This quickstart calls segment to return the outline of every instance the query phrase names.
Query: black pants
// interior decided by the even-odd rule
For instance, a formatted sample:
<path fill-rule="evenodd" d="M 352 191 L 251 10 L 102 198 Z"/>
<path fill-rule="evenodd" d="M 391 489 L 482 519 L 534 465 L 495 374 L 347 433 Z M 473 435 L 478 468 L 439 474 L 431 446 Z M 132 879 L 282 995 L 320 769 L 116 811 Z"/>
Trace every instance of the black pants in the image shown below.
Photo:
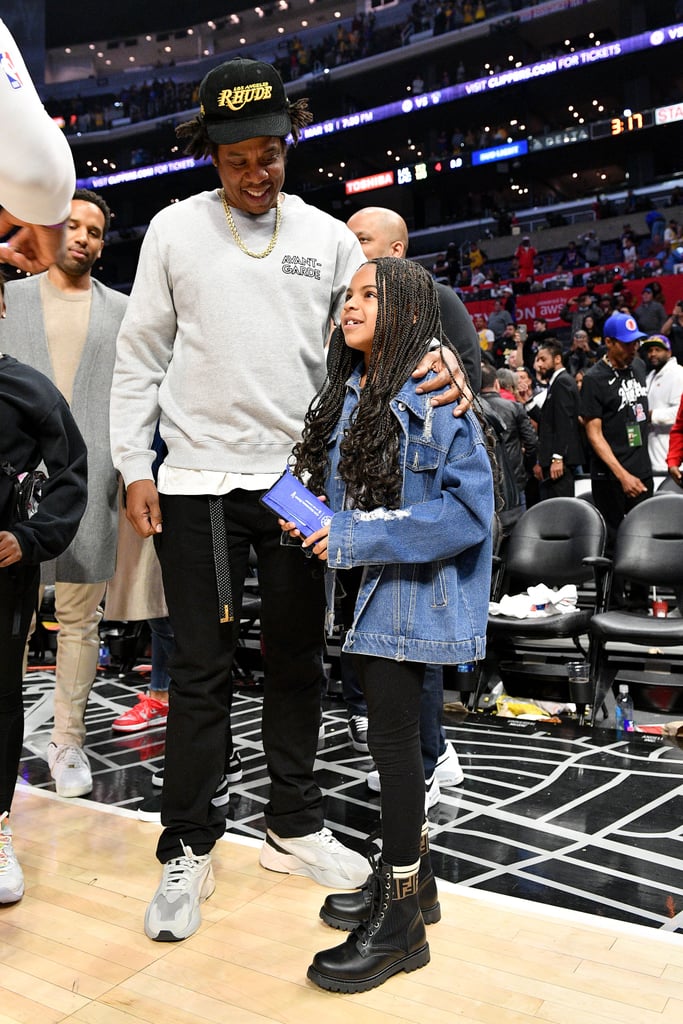
<path fill-rule="evenodd" d="M 556 497 L 575 497 L 575 478 L 570 466 L 565 466 L 564 473 L 558 478 L 553 480 L 550 476 L 550 471 L 549 467 L 543 467 L 544 479 L 539 482 L 539 494 L 540 500 L 545 500 Z"/>
<path fill-rule="evenodd" d="M 604 517 L 607 527 L 607 537 L 605 554 L 610 557 L 614 554 L 614 545 L 619 526 L 625 516 L 630 510 L 653 495 L 653 477 L 642 480 L 648 490 L 635 497 L 628 497 L 615 477 L 592 479 L 592 492 L 594 503 Z M 647 585 L 630 581 L 626 582 L 615 575 L 612 586 L 611 603 L 618 607 L 625 606 L 645 608 L 648 604 L 649 589 Z"/>
<path fill-rule="evenodd" d="M 604 517 L 607 527 L 607 535 L 606 554 L 611 555 L 614 550 L 614 543 L 619 525 L 629 511 L 644 500 L 652 496 L 653 492 L 653 477 L 643 479 L 643 483 L 646 487 L 646 491 L 636 497 L 628 497 L 615 477 L 608 477 L 592 479 L 591 484 L 592 494 L 594 503 Z"/>
<path fill-rule="evenodd" d="M 265 668 L 262 737 L 271 784 L 270 799 L 265 809 L 266 825 L 284 839 L 309 834 L 322 827 L 322 796 L 313 776 L 321 709 L 324 592 L 321 567 L 295 547 L 281 546 L 281 532 L 273 515 L 258 502 L 260 492 L 235 490 L 223 497 L 236 623 L 220 623 L 208 497 L 161 495 L 164 532 L 156 537 L 168 608 L 177 646 L 169 666 L 171 680 L 162 805 L 163 830 L 156 853 L 162 863 L 181 855 L 180 839 L 198 856 L 209 852 L 226 827 L 223 814 L 210 803 L 225 764 L 231 700 L 231 667 L 239 633 L 239 612 L 251 544 L 257 555 Z"/>
<path fill-rule="evenodd" d="M 359 655 L 354 655 L 354 662 L 365 696 L 368 709 L 368 744 L 380 776 L 381 786 L 382 853 L 384 862 L 393 866 L 407 866 L 419 860 L 420 835 L 424 816 L 425 784 L 420 739 L 420 701 L 425 668 L 423 664 Z"/>
<path fill-rule="evenodd" d="M 16 784 L 23 741 L 24 713 L 22 694 L 24 649 L 33 613 L 36 608 L 40 576 L 39 566 L 16 566 L 0 569 L 0 814 L 10 810 Z M 17 636 L 12 636 L 15 613 L 19 610 L 19 627 Z"/>

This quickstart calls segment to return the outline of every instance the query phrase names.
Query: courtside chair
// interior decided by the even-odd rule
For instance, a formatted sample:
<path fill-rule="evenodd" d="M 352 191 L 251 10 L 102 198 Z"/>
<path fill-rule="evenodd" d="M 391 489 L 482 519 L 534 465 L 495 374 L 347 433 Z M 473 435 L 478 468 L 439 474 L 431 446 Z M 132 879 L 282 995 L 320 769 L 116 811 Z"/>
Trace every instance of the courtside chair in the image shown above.
<path fill-rule="evenodd" d="M 659 493 L 633 508 L 620 524 L 615 541 L 614 556 L 608 571 L 606 592 L 611 591 L 614 579 L 630 581 L 657 588 L 659 596 L 669 596 L 669 618 L 655 618 L 645 610 L 607 609 L 607 601 L 591 620 L 591 675 L 594 685 L 593 710 L 601 705 L 608 689 L 616 680 L 615 664 L 620 660 L 615 652 L 611 658 L 605 646 L 609 643 L 635 645 L 646 650 L 640 652 L 648 668 L 639 673 L 629 672 L 631 680 L 643 685 L 683 687 L 683 651 L 672 657 L 666 657 L 660 649 L 683 646 L 683 618 L 670 615 L 676 608 L 676 597 L 683 589 L 683 494 Z M 634 649 L 631 661 L 635 662 L 639 653 Z"/>
<path fill-rule="evenodd" d="M 479 666 L 474 708 L 478 708 L 480 696 L 498 676 L 501 659 L 523 662 L 525 652 L 537 659 L 546 648 L 552 654 L 552 641 L 570 638 L 582 660 L 589 657 L 588 645 L 581 640 L 587 638 L 592 617 L 603 598 L 606 563 L 603 557 L 607 529 L 602 515 L 592 504 L 577 498 L 558 497 L 539 502 L 524 513 L 513 529 L 502 557 L 503 564 L 494 569 L 494 591 L 491 599 L 497 602 L 504 593 L 523 593 L 530 586 L 543 583 L 552 588 L 572 584 L 580 588 L 580 600 L 575 611 L 538 618 L 523 619 L 489 616 L 487 632 L 487 657 Z M 588 584 L 593 584 L 594 594 L 586 591 Z M 563 664 L 558 671 L 567 678 Z"/>

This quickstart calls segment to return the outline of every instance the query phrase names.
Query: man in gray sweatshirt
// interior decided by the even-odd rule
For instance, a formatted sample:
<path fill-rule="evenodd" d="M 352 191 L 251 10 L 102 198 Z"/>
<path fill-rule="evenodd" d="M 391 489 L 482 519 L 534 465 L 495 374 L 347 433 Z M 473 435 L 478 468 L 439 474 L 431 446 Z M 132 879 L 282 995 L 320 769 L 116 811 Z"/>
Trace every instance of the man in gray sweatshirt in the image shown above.
<path fill-rule="evenodd" d="M 325 346 L 331 318 L 340 307 L 347 283 L 365 257 L 347 226 L 283 191 L 287 135 L 296 140 L 310 117 L 305 100 L 290 104 L 276 69 L 259 61 L 236 59 L 216 67 L 201 83 L 199 117 L 177 129 L 191 156 L 211 155 L 223 187 L 173 204 L 153 218 L 143 244 L 136 278 L 119 338 L 111 412 L 113 457 L 127 487 L 127 516 L 142 536 L 155 535 L 177 650 L 173 663 L 162 803 L 163 832 L 156 851 L 165 871 L 145 918 L 145 933 L 154 940 L 173 941 L 189 936 L 200 926 L 199 904 L 214 891 L 210 852 L 225 830 L 225 816 L 210 803 L 224 768 L 233 654 L 238 640 L 242 589 L 252 545 L 258 558 L 265 664 L 262 736 L 271 785 L 260 864 L 271 870 L 306 875 L 325 885 L 352 889 L 367 879 L 367 860 L 340 843 L 323 824 L 322 795 L 313 775 L 320 715 L 324 597 L 321 577 L 299 549 L 282 545 L 278 521 L 258 501 L 283 470 L 294 443 L 299 439 L 307 407 L 325 378 Z M 157 420 L 168 451 L 154 486 L 152 438 Z"/>

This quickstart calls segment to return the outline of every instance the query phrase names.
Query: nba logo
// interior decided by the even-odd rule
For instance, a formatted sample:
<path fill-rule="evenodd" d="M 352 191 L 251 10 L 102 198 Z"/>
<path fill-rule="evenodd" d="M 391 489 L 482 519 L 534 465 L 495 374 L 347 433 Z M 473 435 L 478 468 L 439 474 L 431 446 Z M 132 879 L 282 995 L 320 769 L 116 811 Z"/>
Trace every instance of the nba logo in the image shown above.
<path fill-rule="evenodd" d="M 5 74 L 10 85 L 14 89 L 21 89 L 23 84 L 19 75 L 14 66 L 10 53 L 6 51 L 0 53 L 0 65 Z"/>

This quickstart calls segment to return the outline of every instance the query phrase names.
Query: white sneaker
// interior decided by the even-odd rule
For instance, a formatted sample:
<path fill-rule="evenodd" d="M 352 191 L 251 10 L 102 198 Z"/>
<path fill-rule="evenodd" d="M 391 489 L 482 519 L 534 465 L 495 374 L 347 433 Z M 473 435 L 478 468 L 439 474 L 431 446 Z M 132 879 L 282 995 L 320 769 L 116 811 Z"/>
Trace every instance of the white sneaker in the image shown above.
<path fill-rule="evenodd" d="M 464 773 L 461 766 L 455 749 L 450 741 L 446 741 L 446 750 L 441 754 L 436 763 L 435 774 L 440 786 L 445 787 L 460 785 L 464 780 Z"/>
<path fill-rule="evenodd" d="M 10 904 L 19 901 L 24 893 L 24 879 L 22 870 L 14 851 L 12 843 L 13 835 L 8 821 L 4 820 L 9 816 L 5 811 L 0 817 L 0 904 Z"/>
<path fill-rule="evenodd" d="M 436 770 L 431 778 L 425 782 L 425 814 L 432 807 L 439 803 L 441 795 Z M 369 772 L 366 778 L 367 784 L 370 790 L 377 793 L 381 792 L 381 784 L 378 770 L 374 770 Z"/>
<path fill-rule="evenodd" d="M 92 777 L 89 762 L 82 748 L 72 745 L 49 743 L 47 751 L 48 762 L 51 774 L 54 780 L 57 794 L 66 798 L 78 797 L 89 793 L 92 789 Z"/>
<path fill-rule="evenodd" d="M 376 768 L 367 774 L 366 781 L 369 789 L 374 792 L 379 793 L 381 792 L 381 786 L 379 772 Z"/>
<path fill-rule="evenodd" d="M 441 796 L 438 778 L 435 771 L 435 774 L 429 779 L 425 781 L 425 813 L 431 808 L 437 805 L 440 801 Z"/>
<path fill-rule="evenodd" d="M 283 839 L 269 829 L 260 851 L 259 864 L 269 870 L 306 876 L 325 886 L 335 888 L 358 888 L 365 882 L 368 876 L 368 862 L 366 858 L 341 844 L 327 827 L 317 832 L 301 837 Z"/>
<path fill-rule="evenodd" d="M 199 904 L 209 898 L 215 889 L 215 884 L 210 855 L 195 856 L 191 848 L 181 843 L 184 855 L 164 864 L 162 878 L 155 894 L 146 911 L 144 925 L 145 935 L 156 941 L 177 941 L 187 938 L 197 930 L 201 922 Z"/>

